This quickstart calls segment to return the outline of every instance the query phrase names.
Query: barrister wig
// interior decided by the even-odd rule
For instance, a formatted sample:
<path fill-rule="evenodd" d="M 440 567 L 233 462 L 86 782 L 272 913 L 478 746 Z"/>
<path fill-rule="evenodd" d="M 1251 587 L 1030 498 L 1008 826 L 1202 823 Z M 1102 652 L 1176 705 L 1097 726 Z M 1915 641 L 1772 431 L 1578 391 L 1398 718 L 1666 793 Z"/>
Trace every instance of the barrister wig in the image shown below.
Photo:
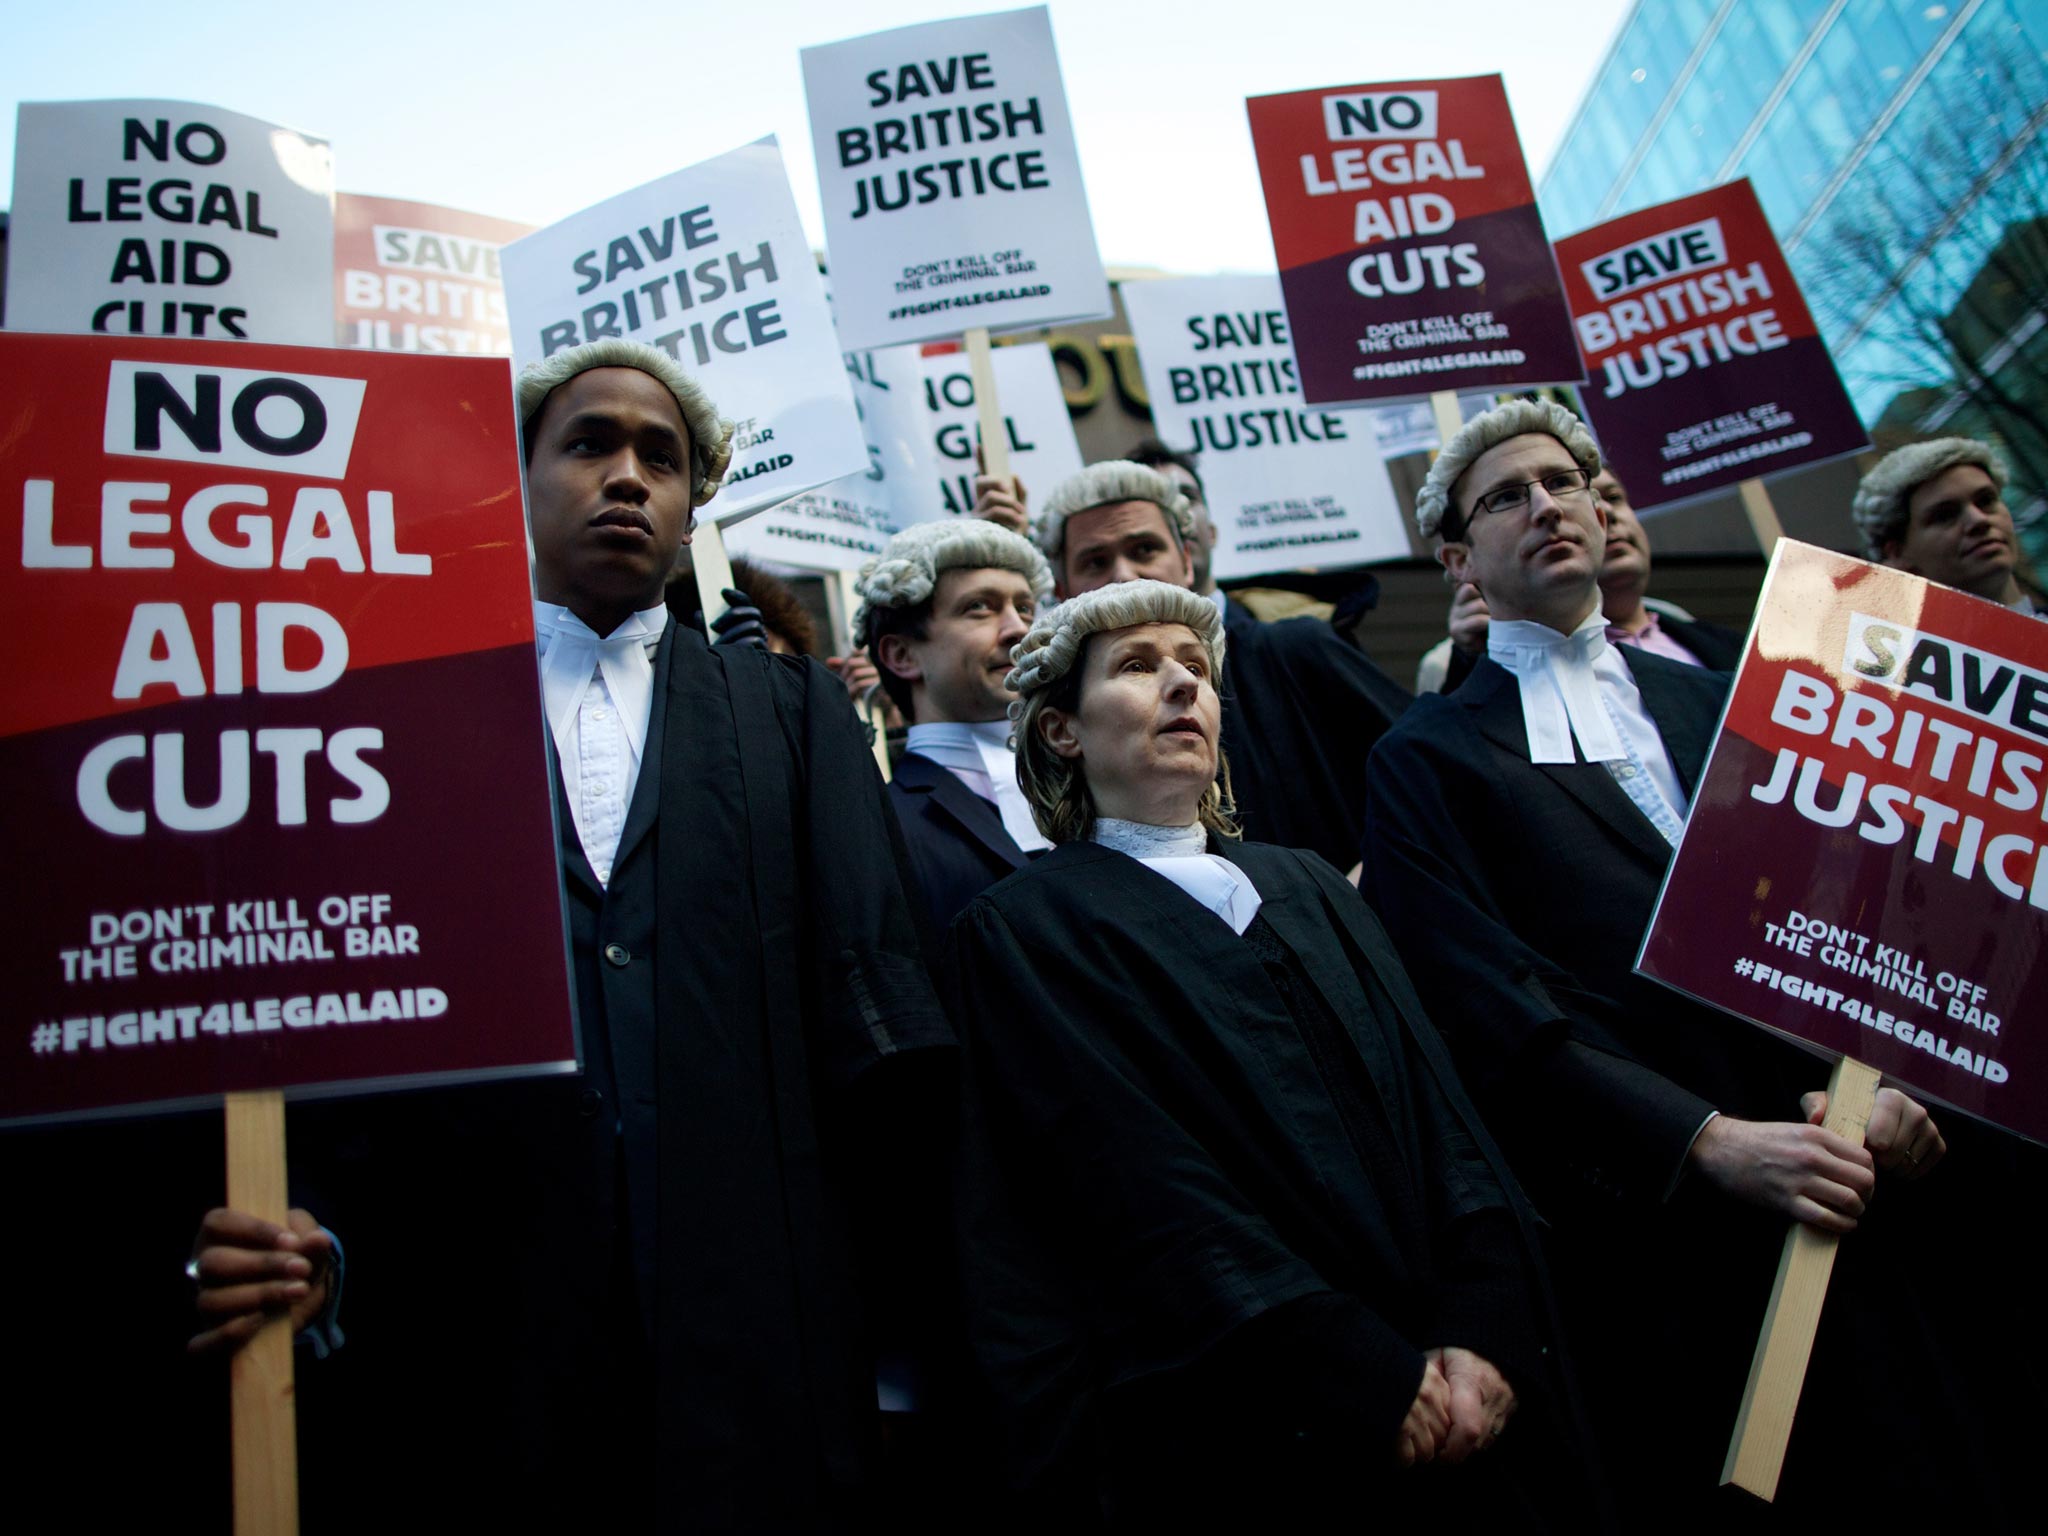
<path fill-rule="evenodd" d="M 596 368 L 623 367 L 645 372 L 664 386 L 675 399 L 690 436 L 694 480 L 692 507 L 702 507 L 718 491 L 731 460 L 734 423 L 722 418 L 707 391 L 668 354 L 656 348 L 621 338 L 607 338 L 558 352 L 521 370 L 516 383 L 517 404 L 522 436 L 530 456 L 532 435 L 549 394 L 582 373 Z"/>
<path fill-rule="evenodd" d="M 1884 560 L 1889 546 L 1903 541 L 1908 523 L 1908 507 L 1912 493 L 1920 486 L 1961 464 L 1982 468 L 2001 492 L 2007 482 L 2007 470 L 1992 448 L 1981 441 L 1960 437 L 1946 437 L 1907 445 L 1891 451 L 1862 478 L 1853 497 L 1851 511 L 1864 541 L 1868 560 Z"/>
<path fill-rule="evenodd" d="M 1181 624 L 1192 630 L 1208 652 L 1212 685 L 1219 687 L 1226 644 L 1220 612 L 1211 599 L 1171 584 L 1145 579 L 1109 585 L 1077 596 L 1041 613 L 1024 639 L 1012 651 L 1013 668 L 1005 682 L 1020 697 L 1010 705 L 1019 781 L 1040 832 L 1056 843 L 1085 840 L 1094 826 L 1096 811 L 1085 780 L 1085 764 L 1056 754 L 1042 736 L 1039 721 L 1046 707 L 1072 713 L 1079 705 L 1088 644 L 1093 636 L 1150 623 Z M 1220 837 L 1239 838 L 1227 767 L 1219 747 L 1217 779 L 1204 792 L 1198 814 L 1203 826 Z"/>
<path fill-rule="evenodd" d="M 1416 496 L 1416 526 L 1423 539 L 1437 538 L 1448 516 L 1457 532 L 1445 533 L 1444 538 L 1461 538 L 1463 520 L 1454 516 L 1453 490 L 1460 477 L 1487 451 L 1514 437 L 1530 434 L 1550 435 L 1558 440 L 1590 476 L 1598 473 L 1601 463 L 1600 451 L 1583 422 L 1569 411 L 1553 402 L 1517 399 L 1487 411 L 1469 421 L 1444 445 Z"/>
<path fill-rule="evenodd" d="M 1102 506 L 1137 500 L 1148 501 L 1160 506 L 1168 526 L 1183 547 L 1195 537 L 1195 522 L 1189 501 L 1161 471 L 1126 460 L 1108 460 L 1093 464 L 1055 484 L 1045 499 L 1034 526 L 1035 540 L 1051 561 L 1062 558 L 1066 522 L 1072 515 Z"/>
<path fill-rule="evenodd" d="M 881 554 L 861 568 L 856 584 L 861 600 L 852 623 L 855 644 L 864 648 L 874 642 L 873 622 L 878 610 L 903 610 L 929 602 L 942 572 L 955 569 L 1005 569 L 1025 576 L 1041 608 L 1051 600 L 1054 579 L 1046 559 L 1029 540 L 994 523 L 978 518 L 950 518 L 914 525 L 894 536 Z"/>

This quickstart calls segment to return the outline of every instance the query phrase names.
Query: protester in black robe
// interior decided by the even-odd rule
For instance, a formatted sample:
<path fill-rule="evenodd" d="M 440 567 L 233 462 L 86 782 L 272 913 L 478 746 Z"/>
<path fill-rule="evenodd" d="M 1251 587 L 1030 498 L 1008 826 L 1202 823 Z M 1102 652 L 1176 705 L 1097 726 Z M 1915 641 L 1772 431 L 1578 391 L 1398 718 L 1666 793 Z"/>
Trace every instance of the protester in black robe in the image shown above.
<path fill-rule="evenodd" d="M 1379 927 L 1338 873 L 1312 854 L 1235 842 L 1218 789 L 1216 672 L 1224 642 L 1214 607 L 1183 588 L 1142 580 L 1076 597 L 1039 621 L 1018 651 L 1020 776 L 1055 850 L 976 898 L 952 928 L 944 976 L 965 1062 L 960 1233 L 973 1344 L 998 1413 L 1010 1510 L 1023 1528 L 1052 1529 L 1106 1515 L 1122 1528 L 1322 1522 L 1343 1505 L 1360 1521 L 1511 1518 L 1515 1529 L 1584 1529 L 1593 1519 L 1554 1354 L 1529 1215 L 1472 1112 Z M 1526 1406 L 1496 1449 L 1518 1397 Z"/>
<path fill-rule="evenodd" d="M 937 937 L 972 897 L 1047 847 L 1017 786 L 1007 710 L 1014 697 L 1005 684 L 1011 650 L 1052 595 L 1052 577 L 1044 557 L 1029 540 L 985 518 L 956 518 L 918 524 L 894 536 L 881 554 L 863 567 L 856 584 L 862 598 L 852 626 L 856 643 L 865 647 L 885 692 L 909 724 L 905 750 L 890 781 L 889 794 L 906 842 L 917 889 Z"/>
<path fill-rule="evenodd" d="M 1248 836 L 1263 842 L 1310 849 L 1341 868 L 1350 868 L 1363 818 L 1363 784 L 1356 765 L 1410 702 L 1412 696 L 1319 618 L 1301 617 L 1268 624 L 1212 587 L 1207 594 L 1224 614 L 1231 654 L 1229 674 L 1222 680 L 1224 750 L 1232 765 L 1235 806 Z M 1057 591 L 1063 599 L 1119 581 L 1147 577 L 1196 588 L 1197 523 L 1191 498 L 1159 469 L 1131 461 L 1098 462 L 1051 488 L 1033 531 L 1053 567 Z"/>
<path fill-rule="evenodd" d="M 1589 436 L 1562 407 L 1518 401 L 1474 420 L 1443 452 L 1421 498 L 1423 534 L 1439 538 L 1454 578 L 1478 580 L 1492 608 L 1491 648 L 1456 694 L 1424 696 L 1373 754 L 1361 889 L 1376 906 L 1514 1167 L 1557 1232 L 1551 1250 L 1572 1349 L 1627 1529 L 1714 1530 L 1884 1514 L 2000 1523 L 1998 1476 L 1956 1352 L 1940 1339 L 1938 1278 L 1928 1259 L 1944 1227 L 1927 1220 L 1941 1190 L 1912 1183 L 1943 1155 L 1944 1140 L 1922 1107 L 1884 1089 L 1864 1151 L 1814 1125 L 1826 1065 L 1754 1027 L 1633 975 L 1632 967 L 1728 690 L 1727 676 L 1603 642 L 1597 576 L 1601 518 L 1587 482 L 1599 459 Z M 1774 1511 L 1717 1482 L 1789 1220 L 1851 1233 L 1843 1240 Z M 1600 720 L 1636 719 L 1646 734 L 1622 733 L 1626 759 L 1592 760 Z M 1555 754 L 1531 748 L 1553 697 L 1571 729 Z M 1564 702 L 1580 657 L 1591 654 L 1589 721 Z M 1679 803 L 1654 820 L 1658 753 L 1673 771 Z M 1873 1206 L 1873 1154 L 1887 1186 Z"/>
<path fill-rule="evenodd" d="M 471 1528 L 829 1530 L 858 1520 L 876 1393 L 855 1244 L 872 1201 L 894 1189 L 888 1164 L 936 1123 L 920 1072 L 948 1081 L 951 1037 L 931 993 L 901 880 L 902 850 L 842 685 L 814 663 L 745 646 L 713 646 L 660 611 L 663 579 L 725 466 L 730 425 L 664 353 L 609 341 L 558 355 L 521 379 L 540 622 L 567 627 L 566 613 L 601 638 L 645 620 L 653 647 L 642 768 L 614 844 L 556 785 L 584 1074 L 294 1112 L 294 1168 L 318 1181 L 319 1215 L 347 1245 L 346 1345 L 302 1375 L 329 1433 L 306 1444 L 308 1524 L 361 1531 L 394 1509 Z M 201 1307 L 232 1334 L 253 1319 L 246 1283 L 271 1284 L 288 1251 L 232 1212 L 213 1212 L 201 1234 Z M 584 684 L 614 679 L 608 660 Z"/>

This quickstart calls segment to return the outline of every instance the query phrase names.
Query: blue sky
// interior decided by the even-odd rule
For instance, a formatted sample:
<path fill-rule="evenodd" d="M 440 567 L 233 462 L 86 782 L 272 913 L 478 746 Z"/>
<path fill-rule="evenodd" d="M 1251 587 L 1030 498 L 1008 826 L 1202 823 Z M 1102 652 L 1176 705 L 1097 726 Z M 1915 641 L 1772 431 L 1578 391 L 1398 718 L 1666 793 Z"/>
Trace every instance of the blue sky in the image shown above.
<path fill-rule="evenodd" d="M 0 207 L 12 200 L 15 105 L 21 101 L 140 97 L 196 101 L 263 117 L 331 140 L 341 189 L 442 203 L 540 224 L 769 132 L 780 136 L 800 209 L 815 245 L 822 235 L 798 60 L 799 47 L 920 21 L 1003 8 L 953 0 L 755 0 L 717 7 L 697 0 L 466 4 L 356 0 L 353 4 L 72 0 L 14 7 L 0 29 Z M 1532 168 L 1540 174 L 1628 8 L 1629 0 L 1577 0 L 1571 7 L 1507 0 L 1414 5 L 1320 0 L 1054 0 L 1053 22 L 1101 250 L 1106 262 L 1188 273 L 1271 270 L 1272 257 L 1242 103 L 1247 95 L 1347 83 L 1503 72 Z"/>

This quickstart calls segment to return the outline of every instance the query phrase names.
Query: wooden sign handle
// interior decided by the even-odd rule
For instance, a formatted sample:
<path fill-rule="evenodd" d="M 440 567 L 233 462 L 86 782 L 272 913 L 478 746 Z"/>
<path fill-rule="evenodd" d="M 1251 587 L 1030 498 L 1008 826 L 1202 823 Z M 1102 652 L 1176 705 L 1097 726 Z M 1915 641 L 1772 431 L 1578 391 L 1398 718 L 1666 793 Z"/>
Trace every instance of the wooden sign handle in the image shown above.
<path fill-rule="evenodd" d="M 1430 401 L 1440 440 L 1439 453 L 1443 445 L 1448 445 L 1463 425 L 1463 418 L 1456 393 L 1452 391 L 1436 391 L 1431 394 Z"/>
<path fill-rule="evenodd" d="M 1773 553 L 1776 543 L 1784 537 L 1784 532 L 1767 489 L 1759 478 L 1752 477 L 1739 482 L 1738 493 L 1745 513 L 1761 548 L 1767 557 Z"/>
<path fill-rule="evenodd" d="M 1767 1501 L 1773 1500 L 1840 1238 L 1800 1222 L 1788 1233 L 1721 1477 Z M 1862 1146 L 1881 1076 L 1877 1069 L 1845 1056 L 1831 1075 L 1824 1128 Z"/>
<path fill-rule="evenodd" d="M 690 547 L 695 583 L 709 638 L 715 641 L 716 636 L 708 627 L 726 613 L 729 605 L 723 595 L 725 589 L 733 586 L 732 570 L 721 528 L 717 523 L 701 520 L 692 536 Z"/>
<path fill-rule="evenodd" d="M 977 409 L 985 474 L 1005 482 L 1011 478 L 1008 429 L 1003 414 L 993 366 L 989 331 L 984 327 L 975 327 L 964 333 Z"/>
<path fill-rule="evenodd" d="M 838 655 L 849 655 L 855 648 L 851 622 L 860 602 L 854 572 L 846 569 L 826 573 L 825 580 L 828 614 L 832 626 L 834 651 Z M 880 705 L 867 699 L 855 698 L 856 712 L 873 733 L 873 754 L 882 778 L 886 783 L 892 776 L 885 728 L 880 717 Z"/>
<path fill-rule="evenodd" d="M 293 1328 L 287 1314 L 270 1319 L 232 1358 L 230 1369 L 232 1458 L 236 1536 L 293 1536 L 298 1526 Z M 289 1208 L 283 1096 L 277 1090 L 227 1094 L 225 1108 L 228 1206 L 285 1227 Z"/>

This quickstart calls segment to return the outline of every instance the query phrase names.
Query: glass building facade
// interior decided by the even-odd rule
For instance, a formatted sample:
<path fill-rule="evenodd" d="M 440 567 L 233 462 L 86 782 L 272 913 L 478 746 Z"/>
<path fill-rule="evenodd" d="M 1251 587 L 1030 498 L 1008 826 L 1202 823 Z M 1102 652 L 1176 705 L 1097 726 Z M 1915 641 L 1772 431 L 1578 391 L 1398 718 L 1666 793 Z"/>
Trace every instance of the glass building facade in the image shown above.
<path fill-rule="evenodd" d="M 1997 441 L 2015 473 L 2009 500 L 2039 567 L 2048 555 L 2048 0 L 1637 0 L 1538 189 L 1546 223 L 1553 237 L 1738 177 L 1752 181 L 1878 447 L 1958 432 Z"/>

